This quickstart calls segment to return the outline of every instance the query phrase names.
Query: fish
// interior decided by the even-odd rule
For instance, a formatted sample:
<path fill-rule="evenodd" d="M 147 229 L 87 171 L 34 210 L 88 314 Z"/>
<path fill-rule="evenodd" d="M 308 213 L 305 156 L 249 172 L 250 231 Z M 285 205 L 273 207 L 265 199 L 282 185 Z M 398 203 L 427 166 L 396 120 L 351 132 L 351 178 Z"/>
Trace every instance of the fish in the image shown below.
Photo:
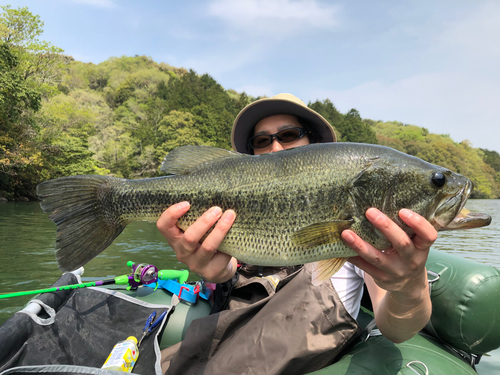
<path fill-rule="evenodd" d="M 256 156 L 205 146 L 185 146 L 177 148 L 167 154 L 159 170 L 166 176 L 134 180 L 98 175 L 64 177 L 43 182 L 36 187 L 42 209 L 57 226 L 56 245 L 56 258 L 61 271 L 78 269 L 106 249 L 128 224 L 134 221 L 156 222 L 162 213 L 172 205 L 182 201 L 190 201 L 190 210 L 176 224 L 184 231 L 210 207 L 219 206 L 222 210 L 233 209 L 236 213 L 236 219 L 217 251 L 228 254 L 247 264 L 266 266 L 285 266 L 314 263 L 313 284 L 319 285 L 340 269 L 347 259 L 358 255 L 341 240 L 341 232 L 349 228 L 380 251 L 390 248 L 391 242 L 366 219 L 365 211 L 374 206 L 383 212 L 412 237 L 413 231 L 397 216 L 400 209 L 407 208 L 423 216 L 438 230 L 454 225 L 459 229 L 460 224 L 452 224 L 463 208 L 472 190 L 472 182 L 464 176 L 385 146 L 353 143 L 320 143 Z M 476 224 L 484 227 L 491 219 Z"/>

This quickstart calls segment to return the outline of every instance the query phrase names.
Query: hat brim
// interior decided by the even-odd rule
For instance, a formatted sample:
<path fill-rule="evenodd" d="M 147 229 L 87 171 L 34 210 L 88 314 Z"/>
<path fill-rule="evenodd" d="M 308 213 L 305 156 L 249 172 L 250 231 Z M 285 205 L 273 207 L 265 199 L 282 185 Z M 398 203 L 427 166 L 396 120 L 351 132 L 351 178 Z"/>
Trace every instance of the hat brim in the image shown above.
<path fill-rule="evenodd" d="M 284 114 L 291 115 L 305 119 L 309 124 L 313 128 L 322 136 L 322 142 L 336 142 L 335 133 L 329 122 L 316 112 L 309 108 L 287 100 L 280 99 L 266 98 L 254 102 L 248 105 L 237 117 L 233 125 L 231 139 L 233 150 L 243 153 L 248 153 L 247 141 L 255 125 L 264 118 L 275 115 Z"/>

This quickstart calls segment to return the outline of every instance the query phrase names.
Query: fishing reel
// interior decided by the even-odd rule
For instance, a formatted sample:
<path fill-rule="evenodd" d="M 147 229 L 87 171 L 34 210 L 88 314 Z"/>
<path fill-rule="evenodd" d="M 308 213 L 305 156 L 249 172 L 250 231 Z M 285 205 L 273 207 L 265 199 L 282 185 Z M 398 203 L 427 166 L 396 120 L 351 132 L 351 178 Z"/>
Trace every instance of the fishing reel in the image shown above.
<path fill-rule="evenodd" d="M 131 261 L 127 261 L 127 266 L 132 267 L 132 272 L 130 276 L 124 276 L 128 278 L 128 285 L 127 290 L 135 290 L 142 285 L 156 289 L 160 286 L 173 294 L 177 294 L 180 299 L 193 303 L 197 302 L 198 295 L 205 299 L 209 299 L 211 292 L 206 287 L 202 279 L 194 285 L 189 285 L 186 283 L 189 276 L 189 270 L 160 270 L 155 266 L 150 264 L 144 263 L 137 264 Z"/>
<path fill-rule="evenodd" d="M 137 264 L 131 261 L 127 261 L 127 266 L 132 267 L 132 273 L 129 277 L 129 289 L 137 289 L 141 285 L 147 285 L 157 283 L 158 279 L 158 268 L 153 265 L 145 263 Z"/>

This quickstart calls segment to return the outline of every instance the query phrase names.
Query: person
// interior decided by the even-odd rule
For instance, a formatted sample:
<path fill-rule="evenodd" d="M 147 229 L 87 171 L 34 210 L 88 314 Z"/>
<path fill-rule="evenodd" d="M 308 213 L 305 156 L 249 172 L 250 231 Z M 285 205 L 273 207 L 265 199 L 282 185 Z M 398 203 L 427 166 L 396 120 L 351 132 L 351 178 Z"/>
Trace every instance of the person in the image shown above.
<path fill-rule="evenodd" d="M 352 257 L 332 279 L 333 293 L 330 289 L 324 293 L 336 294 L 341 302 L 324 308 L 347 311 L 346 315 L 339 319 L 344 322 L 357 317 L 364 283 L 370 296 L 377 326 L 384 336 L 395 343 L 406 341 L 422 329 L 430 318 L 431 304 L 425 265 L 430 247 L 437 238 L 437 232 L 429 222 L 419 215 L 404 208 L 399 213 L 401 220 L 414 230 L 415 236 L 411 238 L 396 224 L 381 212 L 371 207 L 366 213 L 367 219 L 391 241 L 392 249 L 381 252 L 363 240 L 351 230 L 345 230 L 341 235 L 344 242 L 357 253 L 358 257 Z M 301 100 L 290 94 L 281 94 L 256 101 L 243 109 L 234 121 L 231 138 L 233 150 L 243 153 L 259 155 L 318 142 L 336 142 L 336 137 L 332 127 L 321 115 L 307 107 Z M 176 226 L 177 220 L 189 210 L 189 202 L 181 202 L 167 209 L 157 222 L 158 229 L 166 239 L 180 261 L 207 281 L 215 283 L 226 283 L 240 273 L 252 268 L 239 267 L 236 259 L 217 250 L 235 219 L 237 214 L 230 209 L 223 213 L 219 207 L 212 207 L 184 232 Z M 297 368 L 289 365 L 298 363 L 296 358 L 291 358 L 274 371 L 285 373 L 284 369 Z M 297 350 L 298 355 L 306 359 L 310 348 Z M 308 278 L 295 277 L 307 284 Z M 303 286 L 295 287 L 291 294 Z M 309 284 L 303 288 L 314 288 Z M 261 267 L 258 275 L 263 276 Z M 358 329 L 353 335 L 360 334 Z M 245 278 L 246 282 L 252 277 Z"/>

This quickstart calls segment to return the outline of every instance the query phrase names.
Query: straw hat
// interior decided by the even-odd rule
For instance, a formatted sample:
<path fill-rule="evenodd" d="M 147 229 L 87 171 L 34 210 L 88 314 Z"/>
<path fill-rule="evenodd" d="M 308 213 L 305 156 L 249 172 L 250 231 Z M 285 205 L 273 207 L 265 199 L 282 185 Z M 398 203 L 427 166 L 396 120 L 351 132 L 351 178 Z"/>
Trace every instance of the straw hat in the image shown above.
<path fill-rule="evenodd" d="M 233 125 L 231 139 L 233 150 L 243 153 L 248 153 L 247 142 L 250 134 L 257 123 L 264 118 L 275 115 L 282 114 L 292 115 L 302 118 L 308 122 L 308 125 L 321 135 L 322 138 L 321 143 L 332 142 L 336 142 L 336 137 L 333 129 L 329 122 L 318 113 L 312 109 L 308 108 L 304 102 L 293 95 L 284 93 L 272 97 L 258 100 L 246 106 L 238 115 Z"/>

